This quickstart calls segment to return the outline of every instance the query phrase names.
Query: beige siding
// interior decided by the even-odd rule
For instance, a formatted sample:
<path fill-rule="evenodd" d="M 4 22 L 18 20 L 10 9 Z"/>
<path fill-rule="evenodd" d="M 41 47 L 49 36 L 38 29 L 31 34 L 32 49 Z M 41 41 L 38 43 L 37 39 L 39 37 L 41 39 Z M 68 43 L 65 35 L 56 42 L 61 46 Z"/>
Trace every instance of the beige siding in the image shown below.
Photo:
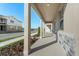
<path fill-rule="evenodd" d="M 76 54 L 79 55 L 79 4 L 75 4 L 71 3 L 73 4 L 67 4 L 67 6 L 65 10 L 64 17 L 64 31 L 66 32 L 70 32 L 74 34 L 75 35 L 76 45 Z"/>

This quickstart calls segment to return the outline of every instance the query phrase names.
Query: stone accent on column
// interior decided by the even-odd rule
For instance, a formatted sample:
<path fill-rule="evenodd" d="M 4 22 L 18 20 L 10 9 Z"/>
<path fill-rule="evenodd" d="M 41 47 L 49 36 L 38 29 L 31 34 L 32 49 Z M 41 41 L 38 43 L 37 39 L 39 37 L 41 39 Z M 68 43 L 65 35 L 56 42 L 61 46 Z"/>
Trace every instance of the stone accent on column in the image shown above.
<path fill-rule="evenodd" d="M 74 56 L 75 54 L 75 39 L 73 34 L 71 33 L 67 33 L 62 31 L 58 31 L 58 42 L 65 52 L 67 56 Z"/>

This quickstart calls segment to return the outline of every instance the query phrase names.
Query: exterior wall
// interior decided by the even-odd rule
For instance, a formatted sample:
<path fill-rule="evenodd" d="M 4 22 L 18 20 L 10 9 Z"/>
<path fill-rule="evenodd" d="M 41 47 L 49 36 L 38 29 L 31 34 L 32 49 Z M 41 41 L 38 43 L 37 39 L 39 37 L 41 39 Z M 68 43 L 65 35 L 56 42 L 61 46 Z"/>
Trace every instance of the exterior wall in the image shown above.
<path fill-rule="evenodd" d="M 2 32 L 6 31 L 6 25 L 0 25 L 0 32 Z"/>
<path fill-rule="evenodd" d="M 1 15 L 0 16 L 0 33 L 6 31 L 6 27 L 7 19 L 5 18 Z"/>
<path fill-rule="evenodd" d="M 16 31 L 14 32 L 18 31 L 22 31 L 22 27 L 20 26 L 16 26 L 10 25 L 6 25 L 8 33 L 10 31 Z"/>
<path fill-rule="evenodd" d="M 7 31 L 16 31 L 16 26 L 8 25 L 7 26 Z"/>
<path fill-rule="evenodd" d="M 16 17 L 10 16 L 12 17 L 7 17 L 7 25 L 19 26 L 22 26 L 22 23 L 15 18 Z M 13 21 L 14 21 L 14 23 L 10 22 Z"/>
<path fill-rule="evenodd" d="M 58 14 L 56 18 L 54 20 L 52 24 L 53 24 L 52 28 L 53 27 L 52 31 L 55 33 L 59 30 L 60 30 L 60 21 L 62 20 L 64 20 L 60 18 L 60 14 Z M 62 13 L 62 15 L 63 15 L 63 14 Z"/>
<path fill-rule="evenodd" d="M 22 31 L 22 23 L 15 18 L 16 17 L 10 16 L 12 17 L 7 17 L 7 31 Z"/>
<path fill-rule="evenodd" d="M 7 23 L 7 19 L 0 17 L 0 24 L 5 23 Z"/>
<path fill-rule="evenodd" d="M 7 32 L 16 31 L 22 31 L 22 23 L 15 18 L 16 17 L 10 16 L 2 16 L 1 14 L 0 18 L 4 20 L 3 21 L 2 23 L 0 19 L 0 24 L 5 25 L 6 25 L 6 30 Z"/>
<path fill-rule="evenodd" d="M 63 20 L 64 10 L 65 10 L 67 4 L 64 3 L 62 9 L 60 8 L 61 10 L 56 15 L 52 24 L 53 24 L 53 30 L 52 30 L 53 32 L 56 33 L 58 30 L 63 30 L 63 23 L 61 24 L 61 21 L 65 21 Z M 62 25 L 62 26 L 61 25 Z"/>
<path fill-rule="evenodd" d="M 46 23 L 45 26 L 45 32 L 49 32 L 49 34 L 52 30 L 52 23 Z"/>
<path fill-rule="evenodd" d="M 70 32 L 74 34 L 75 36 L 76 46 L 75 47 L 76 55 L 79 55 L 79 4 L 75 3 L 77 4 L 67 4 L 67 6 L 65 10 L 64 17 L 64 31 L 66 32 Z"/>

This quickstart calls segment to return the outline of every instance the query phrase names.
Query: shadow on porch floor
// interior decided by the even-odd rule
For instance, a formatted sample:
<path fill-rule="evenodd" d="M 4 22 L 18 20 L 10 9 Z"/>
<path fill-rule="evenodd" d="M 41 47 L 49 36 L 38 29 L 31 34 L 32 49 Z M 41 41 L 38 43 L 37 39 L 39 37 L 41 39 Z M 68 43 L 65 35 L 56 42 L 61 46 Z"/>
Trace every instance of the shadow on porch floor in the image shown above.
<path fill-rule="evenodd" d="M 56 36 L 54 35 L 52 36 L 51 36 L 40 39 L 31 46 L 31 52 L 28 54 L 31 56 L 65 56 L 66 55 L 64 50 L 63 49 L 56 41 Z"/>

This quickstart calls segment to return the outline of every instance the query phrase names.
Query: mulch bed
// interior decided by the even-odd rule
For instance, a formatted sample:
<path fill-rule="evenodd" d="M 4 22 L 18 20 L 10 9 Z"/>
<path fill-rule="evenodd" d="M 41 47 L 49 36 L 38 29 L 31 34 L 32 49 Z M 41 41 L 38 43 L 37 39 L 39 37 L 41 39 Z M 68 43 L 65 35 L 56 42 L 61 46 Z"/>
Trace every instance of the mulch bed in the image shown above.
<path fill-rule="evenodd" d="M 0 48 L 0 56 L 23 56 L 24 43 L 24 40 L 23 40 L 16 42 L 10 45 L 6 46 L 2 48 Z M 31 40 L 31 45 L 32 45 L 39 39 L 35 37 L 31 37 L 31 38 L 30 42 Z"/>
<path fill-rule="evenodd" d="M 24 40 L 20 40 L 22 41 L 19 41 L 15 43 L 8 46 L 6 46 L 2 48 L 0 48 L 0 56 L 23 56 L 23 52 L 24 44 Z"/>

